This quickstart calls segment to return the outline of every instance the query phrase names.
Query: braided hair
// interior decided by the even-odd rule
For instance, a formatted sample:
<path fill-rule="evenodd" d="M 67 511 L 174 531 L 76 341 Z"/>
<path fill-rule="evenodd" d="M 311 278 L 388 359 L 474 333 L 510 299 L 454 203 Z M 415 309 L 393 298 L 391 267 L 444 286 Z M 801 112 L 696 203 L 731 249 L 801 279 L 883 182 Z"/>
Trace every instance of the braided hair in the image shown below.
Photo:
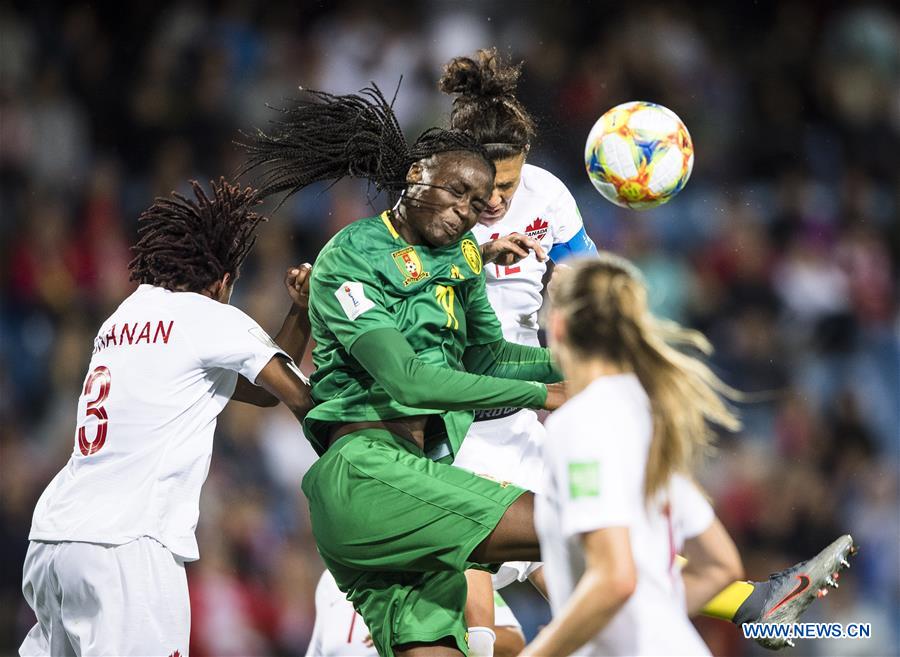
<path fill-rule="evenodd" d="M 231 185 L 222 178 L 218 182 L 212 181 L 212 199 L 207 195 L 197 181 L 191 181 L 195 199 L 189 199 L 176 192 L 172 192 L 172 198 L 157 198 L 151 207 L 144 211 L 139 218 L 138 241 L 132 248 L 135 257 L 129 264 L 130 280 L 162 287 L 170 290 L 200 292 L 228 273 L 234 281 L 241 265 L 256 240 L 255 230 L 264 217 L 251 210 L 262 201 L 255 190 Z"/>
<path fill-rule="evenodd" d="M 283 117 L 268 134 L 259 129 L 240 143 L 250 155 L 240 173 L 258 172 L 261 196 L 285 192 L 288 197 L 314 182 L 339 180 L 346 177 L 367 179 L 378 193 L 386 191 L 392 203 L 396 202 L 407 185 L 407 173 L 413 164 L 439 153 L 453 151 L 465 151 L 479 154 L 493 170 L 493 165 L 484 149 L 470 136 L 460 131 L 432 128 L 422 133 L 411 146 L 407 143 L 392 108 L 393 100 L 389 103 L 375 83 L 356 94 L 336 95 L 308 89 L 291 107 L 280 110 Z"/>
<path fill-rule="evenodd" d="M 485 147 L 490 157 L 495 160 L 516 156 L 527 152 L 535 136 L 535 121 L 515 96 L 516 87 L 521 71 L 521 63 L 513 65 L 503 60 L 495 48 L 478 50 L 474 57 L 456 57 L 448 62 L 438 84 L 441 91 L 454 97 L 450 122 L 452 128 L 467 132 Z"/>

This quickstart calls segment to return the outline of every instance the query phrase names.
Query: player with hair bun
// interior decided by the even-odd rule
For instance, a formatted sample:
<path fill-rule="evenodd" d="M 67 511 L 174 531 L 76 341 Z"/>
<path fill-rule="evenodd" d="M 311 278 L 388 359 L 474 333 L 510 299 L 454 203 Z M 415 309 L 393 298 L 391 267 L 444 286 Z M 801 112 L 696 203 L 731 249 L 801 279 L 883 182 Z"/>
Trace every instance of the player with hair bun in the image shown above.
<path fill-rule="evenodd" d="M 484 256 L 488 298 L 500 320 L 505 339 L 521 344 L 538 346 L 538 315 L 543 299 L 543 282 L 549 259 L 559 263 L 574 255 L 591 256 L 597 249 L 586 233 L 575 200 L 564 184 L 550 172 L 525 162 L 536 135 L 536 123 L 515 94 L 522 66 L 505 62 L 493 48 L 479 51 L 472 57 L 456 57 L 447 63 L 438 88 L 454 97 L 450 125 L 473 136 L 485 149 L 497 169 L 492 194 L 473 231 Z M 541 454 L 545 430 L 534 410 L 508 407 L 478 412 L 455 461 L 454 465 L 500 480 L 506 480 L 539 492 L 543 467 Z M 471 627 L 492 626 L 491 589 L 534 576 L 537 587 L 543 589 L 538 563 L 507 563 L 491 582 L 484 572 L 470 570 L 467 615 Z M 507 253 L 497 259 L 495 249 L 504 248 Z M 507 254 L 517 246 L 520 250 L 516 258 Z M 475 657 L 489 657 L 489 650 Z"/>
<path fill-rule="evenodd" d="M 507 62 L 492 48 L 477 51 L 473 57 L 459 56 L 447 62 L 438 87 L 453 98 L 450 126 L 471 135 L 485 149 L 496 170 L 493 192 L 473 231 L 481 247 L 485 264 L 487 294 L 509 342 L 538 346 L 538 314 L 543 302 L 543 289 L 548 259 L 557 265 L 578 257 L 595 257 L 597 249 L 586 232 L 574 198 L 565 185 L 551 173 L 526 161 L 537 132 L 535 122 L 515 94 L 522 66 Z M 546 432 L 533 410 L 509 407 L 478 412 L 453 465 L 541 492 L 544 466 L 541 454 Z M 739 624 L 760 619 L 778 604 L 778 614 L 790 621 L 796 620 L 812 600 L 800 595 L 780 604 L 779 593 L 790 593 L 797 568 L 811 568 L 831 558 L 828 547 L 814 559 L 772 576 L 767 582 L 734 582 L 702 609 L 700 613 Z M 470 570 L 467 617 L 471 626 L 492 625 L 491 586 L 484 572 Z M 493 586 L 501 587 L 514 580 L 529 578 L 545 594 L 539 563 L 507 563 L 494 578 Z M 760 639 L 760 644 L 776 649 L 789 644 L 785 639 Z"/>
<path fill-rule="evenodd" d="M 254 243 L 256 227 L 264 219 L 253 210 L 261 201 L 254 190 L 231 185 L 222 180 L 213 183 L 210 196 L 194 181 L 192 197 L 160 198 L 141 215 L 130 272 L 138 287 L 99 328 L 78 408 L 73 451 L 67 464 L 42 493 L 34 513 L 23 576 L 23 594 L 38 618 L 19 650 L 23 656 L 120 655 L 187 655 L 190 629 L 190 608 L 184 563 L 199 558 L 195 536 L 201 488 L 208 472 L 217 417 L 231 399 L 267 407 L 283 402 L 301 421 L 312 404 L 308 383 L 293 363 L 303 355 L 310 332 L 307 315 L 309 265 L 289 269 L 284 280 L 293 304 L 274 342 L 252 318 L 228 303 L 241 266 Z"/>

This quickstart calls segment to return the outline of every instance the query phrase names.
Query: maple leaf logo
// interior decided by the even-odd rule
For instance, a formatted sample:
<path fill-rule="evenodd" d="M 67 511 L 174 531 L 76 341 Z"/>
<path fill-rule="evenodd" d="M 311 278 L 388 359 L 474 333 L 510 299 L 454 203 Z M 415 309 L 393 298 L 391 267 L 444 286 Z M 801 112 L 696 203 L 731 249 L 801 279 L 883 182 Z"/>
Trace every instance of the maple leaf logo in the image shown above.
<path fill-rule="evenodd" d="M 175 650 L 169 657 L 181 657 L 180 651 L 179 650 Z"/>
<path fill-rule="evenodd" d="M 549 224 L 538 216 L 533 222 L 526 227 L 526 235 L 538 240 L 542 239 L 547 233 L 549 229 Z"/>

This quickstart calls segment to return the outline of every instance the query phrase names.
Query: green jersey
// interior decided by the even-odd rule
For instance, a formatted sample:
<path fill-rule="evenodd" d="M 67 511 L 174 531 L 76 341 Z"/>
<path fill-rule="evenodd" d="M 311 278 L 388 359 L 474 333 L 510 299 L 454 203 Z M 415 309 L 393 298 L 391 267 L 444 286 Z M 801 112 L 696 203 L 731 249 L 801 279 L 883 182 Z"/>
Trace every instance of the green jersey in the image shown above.
<path fill-rule="evenodd" d="M 319 454 L 326 450 L 330 423 L 384 420 L 408 416 L 438 415 L 445 426 L 433 433 L 442 439 L 426 442 L 426 453 L 435 460 L 454 456 L 473 418 L 472 411 L 449 411 L 409 407 L 396 402 L 349 353 L 357 339 L 376 329 L 393 328 L 402 332 L 422 362 L 463 371 L 462 356 L 468 346 L 489 344 L 502 339 L 501 327 L 487 297 L 480 250 L 471 231 L 459 242 L 443 247 L 411 246 L 396 232 L 386 212 L 379 216 L 359 220 L 339 232 L 320 252 L 313 269 L 310 290 L 310 318 L 315 345 L 313 356 L 316 370 L 311 378 L 314 407 L 308 414 L 304 424 L 306 434 Z"/>

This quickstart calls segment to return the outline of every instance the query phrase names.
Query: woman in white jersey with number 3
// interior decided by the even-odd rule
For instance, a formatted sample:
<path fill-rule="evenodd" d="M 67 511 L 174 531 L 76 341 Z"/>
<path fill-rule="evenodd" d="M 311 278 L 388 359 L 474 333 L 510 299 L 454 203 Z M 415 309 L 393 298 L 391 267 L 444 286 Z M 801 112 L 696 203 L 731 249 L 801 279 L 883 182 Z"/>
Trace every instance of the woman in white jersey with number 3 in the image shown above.
<path fill-rule="evenodd" d="M 141 284 L 102 325 L 93 343 L 93 353 L 81 396 L 71 458 L 42 494 L 34 514 L 23 576 L 23 591 L 38 620 L 20 647 L 21 656 L 142 655 L 188 655 L 190 612 L 184 562 L 199 558 L 194 532 L 198 519 L 200 490 L 208 471 L 217 416 L 231 399 L 268 407 L 284 402 L 300 420 L 311 406 L 308 384 L 292 361 L 304 352 L 308 335 L 308 267 L 289 269 L 285 282 L 294 303 L 274 343 L 252 318 L 228 303 L 241 264 L 253 244 L 255 229 L 262 218 L 252 211 L 258 201 L 253 190 L 236 188 L 220 180 L 210 198 L 194 183 L 195 198 L 158 199 L 141 217 L 130 278 Z"/>

